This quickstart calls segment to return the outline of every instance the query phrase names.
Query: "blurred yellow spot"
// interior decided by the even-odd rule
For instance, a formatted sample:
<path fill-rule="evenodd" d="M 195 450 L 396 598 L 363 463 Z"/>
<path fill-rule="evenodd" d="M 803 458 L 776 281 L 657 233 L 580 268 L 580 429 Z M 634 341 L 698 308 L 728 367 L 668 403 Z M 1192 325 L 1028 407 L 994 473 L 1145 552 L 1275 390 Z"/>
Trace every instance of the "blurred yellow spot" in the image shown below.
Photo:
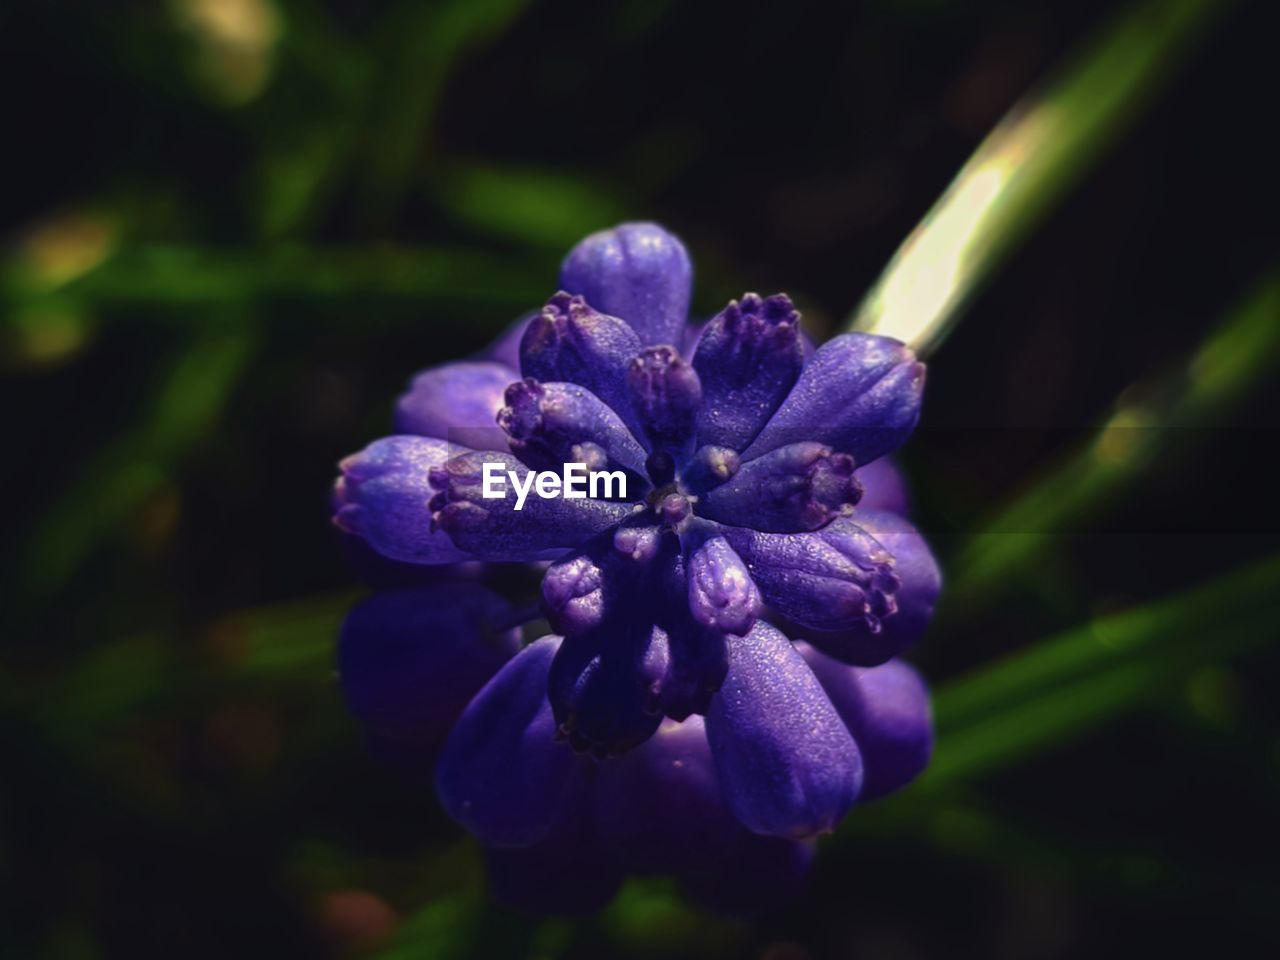
<path fill-rule="evenodd" d="M 281 18 L 272 0 L 171 0 L 175 22 L 195 41 L 195 70 L 212 93 L 227 104 L 238 105 L 251 101 L 265 89 L 272 75 L 275 49 L 281 33 Z"/>
<path fill-rule="evenodd" d="M 26 280 L 39 289 L 49 290 L 65 284 L 83 275 L 101 264 L 114 249 L 117 231 L 114 223 L 105 217 L 81 211 L 54 216 L 30 228 L 18 243 L 18 255 L 26 270 Z"/>
<path fill-rule="evenodd" d="M 1123 406 L 1112 416 L 1095 441 L 1094 450 L 1095 459 L 1102 465 L 1115 466 L 1125 464 L 1143 449 L 1141 442 L 1144 438 L 1143 431 L 1154 426 L 1144 410 L 1136 406 Z"/>
<path fill-rule="evenodd" d="M 875 322 L 858 325 L 863 330 L 896 338 L 916 348 L 927 341 L 943 318 L 951 314 L 970 291 L 980 263 L 990 253 L 986 248 L 992 241 L 993 225 L 1016 190 L 1025 162 L 1041 148 L 1053 128 L 1043 108 L 1000 125 L 953 182 L 934 209 L 914 231 L 894 257 L 867 313 Z"/>
<path fill-rule="evenodd" d="M 6 362 L 21 366 L 49 367 L 68 358 L 77 352 L 88 339 L 89 321 L 78 305 L 59 301 L 39 303 L 17 309 L 12 317 L 12 327 L 7 333 L 5 348 Z"/>

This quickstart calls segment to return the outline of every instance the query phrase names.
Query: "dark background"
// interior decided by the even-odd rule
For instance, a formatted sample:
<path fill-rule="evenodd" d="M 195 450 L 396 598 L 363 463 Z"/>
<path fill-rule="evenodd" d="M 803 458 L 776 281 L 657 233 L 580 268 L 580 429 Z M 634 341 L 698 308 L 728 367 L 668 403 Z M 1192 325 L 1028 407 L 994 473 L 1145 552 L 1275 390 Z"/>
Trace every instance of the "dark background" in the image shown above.
<path fill-rule="evenodd" d="M 390 949 L 396 956 L 1052 957 L 1274 949 L 1280 737 L 1274 650 L 1233 644 L 1242 616 L 1273 630 L 1275 596 L 1217 609 L 1205 592 L 1195 662 L 1152 678 L 1141 699 L 1092 723 L 1086 708 L 1051 745 L 864 812 L 827 847 L 809 896 L 765 916 L 730 921 L 701 914 L 657 880 L 632 886 L 599 918 L 541 923 L 485 899 L 476 851 L 436 808 L 428 789 L 378 765 L 343 711 L 330 666 L 333 632 L 358 587 L 326 520 L 334 462 L 385 431 L 391 402 L 414 370 L 472 351 L 553 291 L 559 257 L 584 233 L 626 218 L 658 219 L 684 237 L 698 268 L 695 309 L 704 316 L 744 290 L 791 293 L 818 334 L 836 328 L 999 117 L 1109 23 L 1114 5 L 1093 2 L 567 3 L 263 0 L 85 3 L 48 0 L 7 5 L 4 295 L 5 531 L 0 662 L 0 957 L 328 956 Z M 1263 3 L 1236 2 L 1200 32 L 1153 102 L 1115 138 L 1099 164 L 1005 263 L 931 362 L 924 424 L 902 458 L 916 491 L 917 515 L 954 584 L 999 510 L 1046 477 L 1070 491 L 1073 452 L 1122 403 L 1154 399 L 1154 454 L 1051 531 L 1028 563 L 945 600 L 915 659 L 937 686 L 1054 633 L 1212 583 L 1275 551 L 1276 377 L 1242 378 L 1207 416 L 1183 418 L 1168 397 L 1195 381 L 1187 360 L 1267 270 L 1275 255 L 1274 40 Z"/>

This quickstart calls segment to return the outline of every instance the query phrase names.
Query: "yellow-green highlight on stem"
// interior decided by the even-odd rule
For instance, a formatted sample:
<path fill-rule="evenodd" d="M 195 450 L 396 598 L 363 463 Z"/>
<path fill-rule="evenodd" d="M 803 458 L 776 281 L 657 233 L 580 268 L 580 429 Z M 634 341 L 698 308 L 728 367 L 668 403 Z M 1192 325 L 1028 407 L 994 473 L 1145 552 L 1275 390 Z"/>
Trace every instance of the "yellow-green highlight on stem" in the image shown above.
<path fill-rule="evenodd" d="M 1143 0 L 1130 8 L 1039 91 L 1016 105 L 988 136 L 935 205 L 897 251 L 889 265 L 848 321 L 848 329 L 895 337 L 925 355 L 943 340 L 976 290 L 1123 131 L 1188 47 L 1203 35 L 1207 19 L 1229 4 L 1224 0 Z"/>
<path fill-rule="evenodd" d="M 1211 427 L 1220 422 L 1232 404 L 1275 369 L 1280 353 L 1280 268 L 1272 268 L 1212 332 L 1182 368 L 1162 378 L 1134 385 L 1121 396 L 1108 420 L 1088 442 L 1057 464 L 1047 475 L 982 524 L 949 565 L 953 575 L 947 589 L 953 613 L 968 613 L 988 601 L 1043 549 L 1051 537 L 1069 533 L 1074 522 L 1101 507 L 1170 451 L 1170 437 L 1189 428 Z"/>

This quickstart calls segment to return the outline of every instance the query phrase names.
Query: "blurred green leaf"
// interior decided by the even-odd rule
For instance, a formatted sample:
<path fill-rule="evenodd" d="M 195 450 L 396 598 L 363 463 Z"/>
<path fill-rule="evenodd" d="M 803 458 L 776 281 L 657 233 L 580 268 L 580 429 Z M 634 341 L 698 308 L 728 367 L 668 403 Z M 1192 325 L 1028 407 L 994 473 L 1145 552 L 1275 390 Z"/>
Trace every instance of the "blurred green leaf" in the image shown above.
<path fill-rule="evenodd" d="M 959 317 L 970 297 L 1090 168 L 1105 149 L 1119 138 L 1187 49 L 1204 35 L 1209 19 L 1229 4 L 1212 0 L 1144 0 L 1132 6 L 1039 91 L 1017 104 L 988 136 L 928 214 L 899 249 L 882 275 L 847 322 L 850 329 L 896 337 L 925 355 L 936 347 Z"/>
<path fill-rule="evenodd" d="M 318 671 L 327 677 L 332 676 L 336 642 L 343 619 L 363 591 L 352 590 L 241 611 L 221 619 L 211 629 L 232 655 L 236 673 L 254 677 L 274 677 L 278 680 L 314 676 Z"/>
<path fill-rule="evenodd" d="M 1175 436 L 1188 428 L 1215 426 L 1248 391 L 1274 371 L 1280 350 L 1280 270 L 1273 270 L 1228 316 L 1182 368 L 1165 377 L 1132 388 L 1121 398 L 1106 425 L 1081 449 L 1061 460 L 1045 477 L 986 521 L 948 566 L 955 572 L 948 587 L 949 615 L 970 615 L 1017 580 L 1017 572 L 1088 512 L 1101 509 L 1155 465 L 1178 452 Z"/>
<path fill-rule="evenodd" d="M 1170 599 L 1107 617 L 1039 642 L 955 680 L 938 690 L 934 703 L 939 737 L 935 758 L 919 785 L 930 787 L 1012 762 L 1030 751 L 1087 730 L 1116 713 L 1145 703 L 1144 694 L 1166 687 L 1172 677 L 1183 681 L 1197 667 L 1238 655 L 1244 648 L 1275 640 L 1275 625 L 1280 614 L 1280 557 L 1274 557 Z"/>
<path fill-rule="evenodd" d="M 386 51 L 380 67 L 380 82 L 369 105 L 372 115 L 364 144 L 367 160 L 362 209 L 369 223 L 383 221 L 405 194 L 419 152 L 424 151 L 445 82 L 457 63 L 466 55 L 501 35 L 527 6 L 529 0 L 447 0 L 437 3 L 403 0 L 379 22 L 379 49 Z"/>
<path fill-rule="evenodd" d="M 455 248 L 424 248 L 386 247 L 316 249 L 284 243 L 233 253 L 198 247 L 151 245 L 126 249 L 91 271 L 66 284 L 63 290 L 98 306 L 152 306 L 237 305 L 269 297 L 310 298 L 332 306 L 344 300 L 383 300 L 441 304 L 465 304 L 469 309 L 494 308 L 494 328 L 506 323 L 514 312 L 546 298 L 546 272 L 537 265 Z M 15 305 L 39 302 L 46 294 L 29 290 L 21 280 L 21 265 L 10 265 L 0 272 L 0 295 Z M 178 316 L 203 319 L 210 315 L 186 312 Z"/>
<path fill-rule="evenodd" d="M 474 891 L 436 900 L 411 915 L 398 929 L 393 944 L 375 953 L 379 960 L 462 960 L 470 956 L 470 947 L 477 934 L 477 927 L 483 916 L 483 903 Z"/>
<path fill-rule="evenodd" d="M 102 538 L 123 528 L 149 496 L 163 490 L 179 460 L 208 433 L 244 369 L 254 356 L 256 338 L 250 327 L 237 321 L 227 328 L 206 330 L 187 344 L 167 369 L 154 395 L 135 427 L 118 436 L 86 462 L 80 477 L 39 522 L 28 548 L 22 571 L 26 588 L 36 597 L 45 598 L 56 591 Z"/>
<path fill-rule="evenodd" d="M 490 234 L 551 248 L 558 253 L 569 248 L 585 235 L 625 218 L 625 210 L 600 188 L 581 177 L 547 170 L 490 167 L 479 163 L 463 163 L 436 178 L 435 191 L 438 202 L 461 220 Z"/>

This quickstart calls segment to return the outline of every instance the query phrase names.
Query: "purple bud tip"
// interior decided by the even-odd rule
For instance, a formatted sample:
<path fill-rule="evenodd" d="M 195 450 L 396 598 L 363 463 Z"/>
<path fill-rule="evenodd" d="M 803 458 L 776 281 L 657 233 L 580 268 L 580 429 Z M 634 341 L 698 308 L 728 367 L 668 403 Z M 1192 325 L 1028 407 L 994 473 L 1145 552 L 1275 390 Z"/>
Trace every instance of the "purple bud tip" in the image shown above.
<path fill-rule="evenodd" d="M 552 296 L 526 329 L 522 343 L 522 354 L 531 351 L 538 354 L 553 355 L 562 347 L 580 339 L 596 325 L 603 316 L 592 308 L 582 296 L 574 296 L 562 291 Z"/>
<path fill-rule="evenodd" d="M 736 475 L 741 467 L 741 460 L 739 454 L 731 448 L 714 445 L 705 445 L 700 447 L 682 473 L 682 482 L 692 492 L 701 494 L 726 482 Z"/>
<path fill-rule="evenodd" d="M 835 517 L 850 513 L 862 494 L 861 484 L 855 477 L 856 462 L 851 455 L 833 452 L 826 444 L 801 442 L 782 447 L 745 464 L 729 482 L 709 490 L 704 495 L 701 511 L 707 518 L 736 523 L 736 518 L 751 517 L 755 529 L 776 532 L 798 532 L 818 529 Z"/>
<path fill-rule="evenodd" d="M 788 349 L 798 339 L 800 315 L 787 294 L 778 294 L 765 298 L 753 293 L 747 293 L 738 301 L 731 301 L 721 314 L 726 331 L 738 339 L 742 347 L 754 347 L 767 346 L 773 349 Z"/>
<path fill-rule="evenodd" d="M 661 539 L 659 530 L 653 526 L 622 526 L 617 529 L 614 536 L 614 547 L 617 552 L 638 563 L 645 563 L 657 555 Z"/>
<path fill-rule="evenodd" d="M 586 320 L 599 314 L 586 301 L 584 297 L 579 295 L 573 295 L 564 291 L 559 291 L 548 299 L 541 312 L 541 316 L 556 323 L 557 326 L 562 326 L 568 321 L 581 321 Z"/>
<path fill-rule="evenodd" d="M 690 610 L 696 620 L 705 626 L 741 636 L 747 634 L 755 623 L 763 605 L 761 596 L 744 562 L 723 537 L 712 537 L 691 553 L 688 563 L 689 579 L 688 593 Z"/>
<path fill-rule="evenodd" d="M 506 405 L 497 413 L 497 423 L 512 439 L 523 440 L 532 436 L 541 428 L 543 420 L 541 406 L 547 392 L 538 381 L 532 378 L 527 378 L 507 386 L 504 396 Z"/>
<path fill-rule="evenodd" d="M 833 453 L 827 450 L 826 454 L 816 457 L 807 471 L 808 495 L 809 502 L 805 506 L 811 517 L 816 518 L 820 515 L 822 521 L 841 513 L 849 513 L 862 496 L 862 487 L 855 475 L 856 464 L 852 456 L 842 453 Z"/>
<path fill-rule="evenodd" d="M 426 503 L 435 527 L 445 526 L 443 519 L 446 508 L 451 508 L 451 512 L 465 513 L 481 515 L 489 511 L 476 502 L 482 483 L 482 476 L 478 460 L 463 455 L 450 459 L 440 466 L 431 469 L 428 476 L 430 487 L 437 491 Z"/>
<path fill-rule="evenodd" d="M 691 437 L 694 419 L 702 401 L 702 390 L 698 375 L 672 346 L 662 345 L 643 349 L 630 363 L 627 372 L 628 386 L 634 407 L 650 438 L 657 446 L 670 447 L 682 445 Z"/>
<path fill-rule="evenodd" d="M 691 516 L 692 509 L 688 499 L 680 493 L 670 493 L 663 497 L 658 506 L 658 513 L 664 523 L 672 527 L 677 527 Z"/>
<path fill-rule="evenodd" d="M 333 507 L 335 512 L 332 517 L 333 524 L 341 530 L 350 534 L 359 534 L 359 517 L 362 509 L 351 501 L 352 490 L 348 488 L 348 483 L 344 477 L 339 477 L 335 483 L 333 493 Z"/>
<path fill-rule="evenodd" d="M 700 383 L 692 368 L 672 346 L 663 345 L 646 348 L 630 362 L 628 377 L 634 389 L 646 407 L 688 411 L 696 409 L 701 400 Z"/>
<path fill-rule="evenodd" d="M 901 580 L 896 571 L 894 559 L 879 546 L 866 551 L 864 543 L 847 550 L 852 544 L 834 536 L 828 540 L 859 568 L 859 588 L 843 595 L 834 602 L 834 614 L 841 619 L 862 619 L 871 634 L 878 634 L 882 628 L 883 621 L 897 612 L 898 607 L 896 595 L 901 586 Z"/>
<path fill-rule="evenodd" d="M 601 623 L 604 616 L 603 584 L 605 576 L 604 571 L 586 555 L 578 555 L 552 565 L 547 571 L 542 582 L 542 595 L 548 618 L 557 632 L 568 635 L 581 634 Z"/>

